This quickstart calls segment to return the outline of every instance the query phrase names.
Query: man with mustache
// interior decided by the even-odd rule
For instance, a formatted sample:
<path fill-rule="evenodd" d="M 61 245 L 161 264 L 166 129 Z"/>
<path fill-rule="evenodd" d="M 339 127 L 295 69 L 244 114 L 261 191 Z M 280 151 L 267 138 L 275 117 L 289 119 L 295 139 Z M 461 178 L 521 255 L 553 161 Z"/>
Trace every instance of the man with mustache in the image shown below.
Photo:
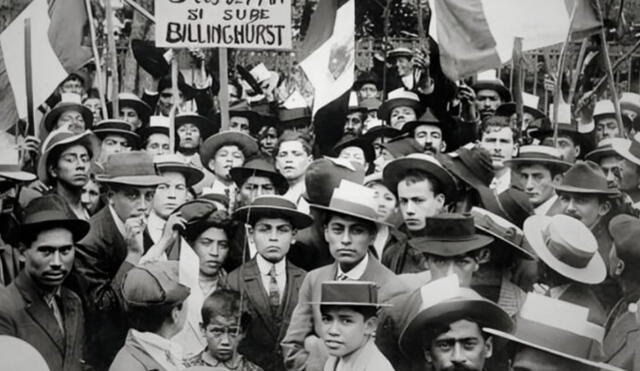
<path fill-rule="evenodd" d="M 476 96 L 475 101 L 475 107 L 481 121 L 482 121 L 494 115 L 498 107 L 503 104 L 511 101 L 511 93 L 501 80 L 497 78 L 485 79 L 479 80 L 471 87 L 474 91 Z"/>
<path fill-rule="evenodd" d="M 445 151 L 447 147 L 447 144 L 444 138 L 443 128 L 443 124 L 433 113 L 429 107 L 426 111 L 418 120 L 408 122 L 405 124 L 402 131 L 408 133 L 410 137 L 412 137 L 424 148 L 423 153 L 434 156 Z"/>
<path fill-rule="evenodd" d="M 19 338 L 33 346 L 42 356 L 51 371 L 83 371 L 84 323 L 83 306 L 79 296 L 62 285 L 73 267 L 76 245 L 89 231 L 89 223 L 74 217 L 63 199 L 55 194 L 33 199 L 25 209 L 25 220 L 17 232 L 21 240 L 19 251 L 24 267 L 12 284 L 5 288 L 0 288 L 0 335 L 7 335 Z"/>
<path fill-rule="evenodd" d="M 352 135 L 357 137 L 361 136 L 363 132 L 365 119 L 367 114 L 367 108 L 362 106 L 349 106 L 347 112 L 343 129 L 343 136 L 348 135 Z"/>
<path fill-rule="evenodd" d="M 518 139 L 516 130 L 512 127 L 508 118 L 499 116 L 494 116 L 488 118 L 484 121 L 480 130 L 480 146 L 489 152 L 491 156 L 494 173 L 494 178 L 489 186 L 498 194 L 502 193 L 512 186 L 512 173 L 510 168 L 505 165 L 505 161 L 509 161 L 517 153 Z"/>

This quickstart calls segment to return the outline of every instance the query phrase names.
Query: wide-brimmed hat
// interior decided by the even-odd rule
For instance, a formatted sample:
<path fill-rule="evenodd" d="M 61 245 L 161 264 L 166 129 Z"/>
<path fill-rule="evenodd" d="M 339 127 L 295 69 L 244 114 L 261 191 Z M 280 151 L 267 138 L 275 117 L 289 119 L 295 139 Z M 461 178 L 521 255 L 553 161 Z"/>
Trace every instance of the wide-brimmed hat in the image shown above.
<path fill-rule="evenodd" d="M 412 133 L 418 126 L 425 125 L 435 126 L 439 128 L 444 132 L 445 127 L 444 123 L 439 120 L 434 114 L 430 108 L 427 108 L 425 112 L 418 119 L 414 121 L 410 121 L 404 124 L 402 128 L 402 132 L 407 133 Z"/>
<path fill-rule="evenodd" d="M 289 109 L 282 107 L 278 110 L 278 120 L 282 128 L 299 127 L 307 127 L 311 124 L 311 120 L 312 116 L 311 111 L 308 107 L 301 107 Z"/>
<path fill-rule="evenodd" d="M 378 125 L 369 129 L 362 137 L 363 139 L 368 141 L 371 143 L 376 139 L 380 137 L 395 138 L 402 134 L 402 132 L 389 126 L 385 125 Z"/>
<path fill-rule="evenodd" d="M 205 140 L 217 132 L 220 128 L 219 122 L 215 122 L 208 119 L 207 118 L 196 113 L 182 113 L 175 116 L 175 127 L 176 133 L 181 126 L 189 123 L 195 125 L 199 130 L 201 139 Z"/>
<path fill-rule="evenodd" d="M 607 117 L 614 118 L 616 117 L 616 111 L 612 100 L 602 100 L 601 101 L 597 101 L 594 107 L 593 117 L 594 121 Z M 622 120 L 625 127 L 631 127 L 632 120 L 628 116 L 623 114 L 622 116 Z"/>
<path fill-rule="evenodd" d="M 96 180 L 101 183 L 108 184 L 118 184 L 139 187 L 153 187 L 163 183 L 165 181 L 163 177 L 159 176 L 151 155 L 142 151 L 131 151 L 131 152 L 111 154 L 108 158 L 104 168 L 104 173 L 96 176 Z"/>
<path fill-rule="evenodd" d="M 179 263 L 176 261 L 156 261 L 145 264 L 136 266 L 127 272 L 122 283 L 122 296 L 127 307 L 136 307 L 141 308 L 171 306 L 183 302 L 190 295 L 190 288 L 180 283 L 179 276 Z"/>
<path fill-rule="evenodd" d="M 605 138 L 598 143 L 597 148 L 593 150 L 585 155 L 585 160 L 592 161 L 598 164 L 603 158 L 615 156 L 619 156 L 613 148 L 611 144 L 611 140 L 616 138 Z"/>
<path fill-rule="evenodd" d="M 77 134 L 64 130 L 56 130 L 49 134 L 42 144 L 42 154 L 38 162 L 37 174 L 39 179 L 45 183 L 49 183 L 51 179 L 46 165 L 50 162 L 49 158 L 55 148 L 65 148 L 74 145 L 83 145 L 88 151 L 92 159 L 98 158 L 100 154 L 100 141 L 91 131 L 87 130 L 79 134 Z"/>
<path fill-rule="evenodd" d="M 124 107 L 132 108 L 137 114 L 141 121 L 141 122 L 146 123 L 148 122 L 153 110 L 149 105 L 134 93 L 127 92 L 123 92 L 118 94 L 118 104 L 120 109 Z M 119 113 L 114 115 L 112 111 L 113 105 L 108 102 L 107 106 L 111 117 L 115 117 L 119 116 Z"/>
<path fill-rule="evenodd" d="M 619 195 L 619 191 L 608 187 L 608 183 L 605 175 L 601 168 L 595 163 L 591 161 L 582 161 L 578 160 L 565 174 L 561 184 L 555 186 L 557 192 L 561 192 L 587 194 L 591 194 L 609 196 L 615 196 Z"/>
<path fill-rule="evenodd" d="M 613 150 L 621 157 L 631 162 L 637 166 L 640 166 L 640 142 L 632 139 L 632 140 L 620 138 L 611 138 L 609 143 L 610 143 Z"/>
<path fill-rule="evenodd" d="M 231 168 L 229 172 L 231 178 L 240 189 L 249 177 L 254 176 L 264 177 L 268 178 L 272 181 L 278 195 L 282 195 L 286 193 L 289 187 L 287 180 L 276 170 L 272 162 L 261 156 L 257 156 L 246 161 L 243 166 Z"/>
<path fill-rule="evenodd" d="M 605 332 L 604 328 L 588 321 L 590 308 L 529 292 L 518 316 L 515 334 L 488 326 L 483 329 L 486 333 L 500 337 L 521 345 L 529 347 L 600 370 L 622 371 L 622 369 L 603 363 L 589 360 L 594 343 L 602 344 Z"/>
<path fill-rule="evenodd" d="M 94 128 L 93 132 L 100 140 L 104 140 L 108 135 L 115 135 L 120 136 L 125 138 L 131 147 L 138 147 L 141 139 L 139 135 L 132 130 L 132 126 L 127 122 L 123 120 L 115 119 L 108 119 L 100 121 Z"/>
<path fill-rule="evenodd" d="M 453 152 L 446 154 L 438 154 L 436 157 L 443 165 L 447 170 L 475 189 L 482 186 L 489 187 L 494 176 L 491 156 L 488 151 L 480 147 L 476 147 L 468 148 L 462 147 Z"/>
<path fill-rule="evenodd" d="M 257 125 L 260 115 L 251 108 L 245 101 L 240 101 L 242 102 L 237 103 L 229 108 L 229 118 L 236 117 L 242 117 L 246 118 L 249 122 L 249 126 L 253 128 Z M 215 117 L 215 121 L 219 124 L 221 117 L 219 112 Z"/>
<path fill-rule="evenodd" d="M 185 178 L 186 186 L 190 187 L 200 182 L 204 177 L 203 171 L 195 167 L 184 161 L 182 156 L 175 154 L 166 154 L 162 155 L 154 156 L 154 162 L 157 168 L 160 173 L 167 172 L 176 172 L 182 174 Z"/>
<path fill-rule="evenodd" d="M 391 111 L 395 108 L 404 106 L 412 108 L 416 112 L 416 116 L 420 116 L 423 110 L 422 105 L 417 94 L 403 89 L 398 89 L 389 93 L 386 101 L 383 102 L 378 111 L 378 117 L 389 123 Z"/>
<path fill-rule="evenodd" d="M 170 66 L 164 56 L 166 49 L 155 47 L 155 43 L 150 40 L 131 39 L 131 49 L 134 57 L 139 66 L 154 77 L 156 78 L 160 78 L 170 73 Z"/>
<path fill-rule="evenodd" d="M 349 216 L 362 220 L 372 222 L 379 226 L 389 224 L 379 219 L 378 213 L 376 212 L 377 206 L 375 199 L 375 191 L 360 184 L 346 180 L 342 180 L 337 188 L 334 189 L 328 206 L 316 204 L 310 204 L 311 208 L 320 210 L 326 212 Z"/>
<path fill-rule="evenodd" d="M 384 181 L 387 186 L 392 192 L 397 193 L 397 185 L 410 170 L 420 170 L 432 176 L 440 182 L 447 201 L 453 200 L 456 195 L 456 184 L 453 177 L 442 165 L 435 157 L 426 154 L 418 153 L 413 153 L 401 158 L 396 159 L 387 164 L 383 171 L 383 175 Z"/>
<path fill-rule="evenodd" d="M 313 218 L 310 216 L 297 210 L 297 208 L 295 204 L 282 196 L 273 195 L 257 196 L 250 205 L 239 208 L 233 214 L 234 219 L 242 223 L 246 223 L 253 225 L 261 218 L 265 216 L 272 218 L 277 216 L 281 216 L 292 223 L 293 227 L 297 229 L 302 229 L 310 226 L 313 222 Z"/>
<path fill-rule="evenodd" d="M 76 111 L 82 115 L 85 123 L 85 129 L 91 129 L 93 122 L 93 113 L 87 106 L 82 105 L 80 96 L 76 94 L 64 94 L 62 101 L 55 105 L 56 106 L 47 113 L 44 118 L 44 126 L 50 133 L 54 128 L 58 120 L 62 114 L 68 111 Z"/>
<path fill-rule="evenodd" d="M 490 208 L 485 203 L 485 207 L 491 211 L 509 220 L 513 223 L 519 226 L 523 225 L 525 220 L 530 216 L 534 214 L 534 209 L 526 193 L 512 187 L 501 193 L 495 198 L 496 202 L 495 208 Z"/>
<path fill-rule="evenodd" d="M 362 149 L 364 157 L 366 163 L 372 163 L 375 159 L 375 152 L 371 143 L 363 138 L 349 134 L 342 137 L 334 146 L 331 151 L 331 155 L 335 157 L 339 157 L 340 152 L 344 149 L 350 147 L 356 147 Z"/>
<path fill-rule="evenodd" d="M 385 304 L 378 301 L 378 284 L 374 282 L 360 281 L 350 281 L 344 280 L 342 281 L 326 281 L 321 283 L 321 294 L 319 302 L 308 302 L 305 304 L 311 304 L 327 306 L 371 307 L 375 308 L 392 306 L 389 304 Z"/>
<path fill-rule="evenodd" d="M 214 158 L 217 151 L 224 146 L 231 145 L 236 145 L 244 155 L 246 160 L 259 152 L 258 144 L 253 138 L 246 134 L 232 131 L 227 131 L 225 132 L 217 133 L 206 139 L 200 148 L 200 156 L 205 167 L 211 171 L 214 171 L 208 167 L 210 160 Z"/>
<path fill-rule="evenodd" d="M 35 174 L 28 172 L 22 170 L 19 158 L 20 158 L 18 149 L 15 147 L 5 146 L 0 149 L 0 178 L 8 179 L 19 182 L 29 182 L 34 180 L 38 177 Z"/>
<path fill-rule="evenodd" d="M 556 148 L 548 146 L 536 145 L 527 145 L 519 148 L 517 157 L 513 157 L 512 159 L 505 161 L 505 165 L 516 168 L 525 165 L 537 164 L 541 165 L 552 166 L 559 169 L 562 173 L 571 168 L 572 164 L 566 161 L 562 160 L 562 153 Z"/>
<path fill-rule="evenodd" d="M 64 199 L 57 195 L 47 195 L 31 200 L 24 210 L 24 221 L 18 228 L 16 236 L 20 239 L 27 239 L 35 236 L 42 231 L 58 228 L 66 229 L 72 233 L 74 242 L 80 241 L 89 231 L 90 226 L 87 221 L 76 218 L 72 213 Z"/>
<path fill-rule="evenodd" d="M 627 214 L 620 214 L 611 219 L 608 228 L 613 239 L 615 252 L 618 259 L 624 261 L 624 272 L 637 272 L 640 267 L 640 249 L 638 249 L 638 241 L 640 241 L 640 219 Z"/>
<path fill-rule="evenodd" d="M 488 245 L 494 241 L 493 237 L 488 236 L 476 233 L 476 228 L 474 224 L 474 218 L 469 214 L 445 213 L 426 218 L 426 232 L 424 236 L 411 239 L 408 243 L 420 252 L 432 255 L 448 257 L 462 255 L 468 252 L 479 249 Z"/>
<path fill-rule="evenodd" d="M 365 99 L 360 102 L 360 106 L 367 110 L 365 111 L 367 112 L 378 111 L 380 106 L 381 106 L 383 102 L 378 99 L 374 98 L 368 98 L 366 99 Z"/>
<path fill-rule="evenodd" d="M 414 53 L 409 48 L 405 47 L 397 47 L 387 52 L 387 62 L 392 63 L 396 58 L 401 57 L 405 57 L 409 59 L 412 59 Z"/>
<path fill-rule="evenodd" d="M 357 91 L 361 89 L 363 85 L 368 84 L 374 84 L 378 90 L 382 90 L 382 83 L 380 79 L 375 72 L 371 71 L 366 71 L 359 74 L 356 79 L 353 86 L 353 90 Z"/>
<path fill-rule="evenodd" d="M 482 90 L 492 90 L 498 93 L 501 98 L 503 103 L 510 102 L 512 99 L 511 93 L 508 88 L 504 85 L 503 81 L 497 78 L 493 79 L 484 79 L 478 80 L 470 87 L 477 93 Z"/>
<path fill-rule="evenodd" d="M 508 220 L 488 210 L 473 206 L 469 213 L 472 215 L 476 229 L 493 237 L 496 242 L 500 242 L 500 245 L 512 248 L 522 258 L 530 260 L 535 260 L 536 256 L 525 248 L 525 238 L 524 231 L 516 225 Z"/>
<path fill-rule="evenodd" d="M 302 197 L 311 204 L 328 206 L 332 197 L 334 190 L 339 187 L 340 183 L 344 180 L 359 184 L 363 183 L 365 176 L 365 170 L 363 166 L 343 159 L 325 157 L 313 161 L 307 168 L 305 176 L 305 180 L 306 190 Z"/>
<path fill-rule="evenodd" d="M 606 278 L 607 270 L 603 259 L 599 254 L 597 240 L 588 228 L 580 221 L 566 215 L 559 214 L 553 216 L 535 215 L 528 218 L 524 224 L 524 233 L 530 245 L 536 254 L 545 264 L 558 273 L 575 281 L 590 284 L 599 284 Z"/>
<path fill-rule="evenodd" d="M 410 358 L 424 357 L 425 330 L 436 326 L 447 325 L 456 321 L 465 319 L 477 323 L 480 328 L 487 327 L 495 328 L 507 333 L 513 332 L 514 323 L 506 312 L 490 300 L 484 298 L 475 291 L 469 288 L 460 287 L 459 280 L 455 274 L 441 279 L 432 281 L 424 286 L 419 290 L 420 300 L 418 311 L 407 323 L 400 335 L 398 345 L 403 354 Z"/>

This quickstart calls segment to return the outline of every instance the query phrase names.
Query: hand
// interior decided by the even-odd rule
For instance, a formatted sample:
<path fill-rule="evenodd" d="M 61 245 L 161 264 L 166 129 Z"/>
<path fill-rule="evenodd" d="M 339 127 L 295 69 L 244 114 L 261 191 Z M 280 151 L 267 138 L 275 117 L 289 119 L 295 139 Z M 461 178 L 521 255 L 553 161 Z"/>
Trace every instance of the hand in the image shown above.
<path fill-rule="evenodd" d="M 40 180 L 36 180 L 32 182 L 26 187 L 42 194 L 43 194 L 47 193 L 50 189 L 50 187 L 46 185 L 41 181 Z"/>
<path fill-rule="evenodd" d="M 146 216 L 136 216 L 128 218 L 125 222 L 125 240 L 127 247 L 128 258 L 130 257 L 139 259 L 143 254 L 144 250 L 142 242 L 142 236 L 144 229 L 146 226 Z"/>
<path fill-rule="evenodd" d="M 430 57 L 428 53 L 421 49 L 416 48 L 414 51 L 412 59 L 412 64 L 415 70 L 416 69 L 426 70 L 429 68 L 430 64 Z"/>
<path fill-rule="evenodd" d="M 186 220 L 182 217 L 180 212 L 169 215 L 164 227 L 163 232 L 161 239 L 166 241 L 168 243 L 168 247 L 180 238 L 179 230 L 184 230 L 186 227 Z"/>
<path fill-rule="evenodd" d="M 204 52 L 201 48 L 197 48 L 191 47 L 192 48 L 188 48 L 188 50 L 192 57 L 200 61 L 202 61 L 204 60 L 206 56 Z"/>
<path fill-rule="evenodd" d="M 462 83 L 458 86 L 457 99 L 461 101 L 462 104 L 470 104 L 474 103 L 476 99 L 476 95 L 474 90 L 470 87 L 467 85 L 463 83 Z"/>

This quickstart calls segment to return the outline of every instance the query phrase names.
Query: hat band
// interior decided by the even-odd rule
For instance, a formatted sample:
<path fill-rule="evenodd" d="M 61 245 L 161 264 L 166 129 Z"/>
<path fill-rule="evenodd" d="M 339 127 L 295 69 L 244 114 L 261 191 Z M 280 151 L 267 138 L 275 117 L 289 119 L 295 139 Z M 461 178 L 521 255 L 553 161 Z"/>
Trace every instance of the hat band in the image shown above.
<path fill-rule="evenodd" d="M 589 253 L 582 250 L 576 249 L 572 246 L 563 244 L 556 241 L 552 238 L 549 226 L 542 229 L 542 236 L 549 251 L 553 256 L 562 262 L 576 268 L 585 268 L 593 257 L 593 253 Z"/>
<path fill-rule="evenodd" d="M 42 210 L 29 215 L 25 218 L 24 225 L 45 222 L 60 220 L 67 220 L 72 218 L 64 212 L 59 210 Z"/>
<path fill-rule="evenodd" d="M 638 142 L 635 140 L 631 140 L 631 145 L 629 149 L 630 154 L 631 154 L 635 157 L 640 158 L 640 142 Z"/>
<path fill-rule="evenodd" d="M 518 324 L 515 336 L 528 342 L 562 353 L 579 358 L 588 359 L 589 353 L 592 343 L 597 340 L 542 323 L 519 317 Z"/>
<path fill-rule="evenodd" d="M 19 164 L 0 164 L 0 172 L 21 172 L 22 170 Z"/>
<path fill-rule="evenodd" d="M 479 227 L 484 228 L 494 233 L 500 237 L 518 246 L 522 246 L 524 241 L 524 236 L 523 232 L 519 231 L 514 227 L 505 227 L 501 225 L 496 222 L 490 217 L 486 215 L 480 215 L 476 216 L 474 220 Z"/>
<path fill-rule="evenodd" d="M 370 219 L 377 220 L 378 216 L 374 209 L 366 205 L 359 204 L 351 201 L 337 198 L 332 198 L 329 207 L 338 211 L 344 211 L 345 213 L 359 215 L 366 219 Z"/>

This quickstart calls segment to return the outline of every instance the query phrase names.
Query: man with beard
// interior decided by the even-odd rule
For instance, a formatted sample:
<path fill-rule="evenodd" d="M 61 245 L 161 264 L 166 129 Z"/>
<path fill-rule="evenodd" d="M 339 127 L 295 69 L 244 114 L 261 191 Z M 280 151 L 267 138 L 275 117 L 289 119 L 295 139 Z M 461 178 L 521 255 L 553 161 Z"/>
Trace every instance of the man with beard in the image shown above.
<path fill-rule="evenodd" d="M 349 106 L 347 112 L 343 129 L 343 136 L 347 135 L 360 136 L 362 135 L 364 127 L 364 123 L 367 113 L 367 108 L 360 106 Z"/>
<path fill-rule="evenodd" d="M 484 79 L 476 81 L 472 86 L 476 96 L 475 103 L 475 107 L 481 121 L 484 122 L 485 119 L 494 115 L 498 107 L 503 104 L 511 101 L 511 92 L 506 88 L 501 80 L 497 78 L 492 79 Z"/>
<path fill-rule="evenodd" d="M 89 180 L 91 160 L 99 156 L 100 146 L 98 138 L 88 130 L 78 135 L 67 131 L 55 131 L 49 135 L 43 144 L 43 152 L 38 164 L 38 176 L 42 182 L 53 187 L 53 192 L 66 201 L 76 217 L 88 221 L 90 217 L 81 202 L 83 187 Z"/>
<path fill-rule="evenodd" d="M 420 146 L 424 147 L 424 153 L 429 155 L 434 156 L 445 151 L 447 146 L 443 133 L 443 124 L 433 113 L 429 107 L 426 111 L 418 120 L 407 122 L 404 126 L 402 131 L 409 134 L 410 137 L 413 137 Z"/>
<path fill-rule="evenodd" d="M 83 369 L 84 325 L 83 307 L 81 300 L 75 293 L 62 285 L 73 267 L 76 245 L 89 231 L 89 223 L 76 218 L 69 212 L 64 200 L 54 194 L 32 200 L 25 210 L 25 220 L 17 232 L 21 240 L 21 245 L 19 250 L 24 267 L 12 284 L 5 288 L 0 288 L 0 335 L 8 335 L 22 339 L 33 346 L 43 357 L 52 371 L 79 371 Z"/>
<path fill-rule="evenodd" d="M 502 193 L 512 186 L 512 173 L 510 168 L 505 165 L 505 161 L 509 161 L 517 153 L 518 139 L 516 130 L 511 125 L 507 117 L 493 116 L 488 118 L 484 121 L 480 130 L 480 146 L 489 152 L 491 156 L 494 172 L 494 178 L 489 186 L 498 194 Z"/>
<path fill-rule="evenodd" d="M 398 89 L 389 93 L 385 102 L 380 107 L 378 113 L 379 113 L 378 117 L 386 122 L 388 125 L 397 130 L 402 130 L 405 123 L 416 120 L 422 113 L 424 109 L 417 94 L 403 89 Z"/>

